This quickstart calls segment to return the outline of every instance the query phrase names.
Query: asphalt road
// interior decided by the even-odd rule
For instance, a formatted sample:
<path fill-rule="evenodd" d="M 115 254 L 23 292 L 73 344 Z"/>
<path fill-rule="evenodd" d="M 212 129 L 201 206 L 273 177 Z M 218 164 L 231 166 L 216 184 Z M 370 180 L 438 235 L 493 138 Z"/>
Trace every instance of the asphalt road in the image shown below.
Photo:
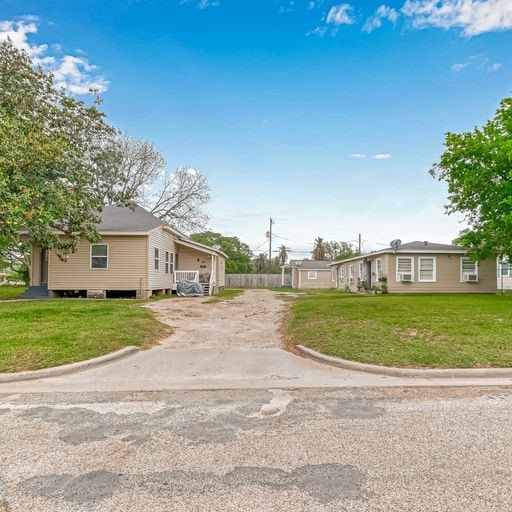
<path fill-rule="evenodd" d="M 291 390 L 282 389 L 144 392 L 0 394 L 0 512 L 191 511 L 308 511 L 476 511 L 512 511 L 512 388 L 396 388 L 381 389 Z"/>

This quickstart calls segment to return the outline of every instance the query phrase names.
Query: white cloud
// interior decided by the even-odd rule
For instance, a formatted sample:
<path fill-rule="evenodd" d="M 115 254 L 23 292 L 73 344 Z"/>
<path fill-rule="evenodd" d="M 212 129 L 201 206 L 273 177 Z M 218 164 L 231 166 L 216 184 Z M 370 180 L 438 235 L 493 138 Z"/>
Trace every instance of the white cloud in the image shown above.
<path fill-rule="evenodd" d="M 471 37 L 483 33 L 507 30 L 512 28 L 512 0 L 407 0 L 401 9 L 402 14 L 411 18 L 413 26 L 418 28 L 435 27 L 447 29 L 454 28 L 461 28 L 464 35 Z"/>
<path fill-rule="evenodd" d="M 321 37 L 325 36 L 327 32 L 327 27 L 323 26 L 319 26 L 314 29 L 308 32 L 307 33 L 306 35 L 310 36 L 314 36 Z"/>
<path fill-rule="evenodd" d="M 337 26 L 345 24 L 349 25 L 355 23 L 355 18 L 351 15 L 352 8 L 350 4 L 344 4 L 334 5 L 329 11 L 326 18 L 326 24 L 332 24 Z"/>
<path fill-rule="evenodd" d="M 452 64 L 451 69 L 454 72 L 459 72 L 468 67 L 469 63 L 470 62 L 465 62 L 467 63 L 456 63 Z"/>
<path fill-rule="evenodd" d="M 391 154 L 385 153 L 378 153 L 374 155 L 373 158 L 379 160 L 389 159 L 393 156 Z"/>
<path fill-rule="evenodd" d="M 54 74 L 56 85 L 64 88 L 77 95 L 88 94 L 91 89 L 103 92 L 107 90 L 109 84 L 104 77 L 96 74 L 97 67 L 90 64 L 86 58 L 69 55 L 59 56 L 48 54 L 49 48 L 46 44 L 37 45 L 29 41 L 29 35 L 38 33 L 37 18 L 33 16 L 25 17 L 20 21 L 0 21 L 0 42 L 10 38 L 15 46 L 27 52 L 33 63 L 41 66 Z M 62 53 L 62 47 L 58 44 L 54 44 L 51 49 L 56 53 Z"/>
<path fill-rule="evenodd" d="M 363 26 L 362 30 L 369 33 L 376 29 L 381 27 L 383 20 L 387 20 L 394 24 L 395 24 L 398 18 L 399 14 L 395 9 L 385 5 L 381 5 L 376 11 L 372 17 L 368 18 Z"/>
<path fill-rule="evenodd" d="M 180 5 L 192 4 L 196 4 L 197 8 L 201 10 L 203 10 L 212 7 L 216 7 L 220 6 L 220 2 L 216 0 L 180 0 Z"/>
<path fill-rule="evenodd" d="M 366 158 L 367 156 L 366 154 L 360 153 L 354 153 L 350 155 L 352 159 L 353 158 Z"/>
<path fill-rule="evenodd" d="M 503 64 L 497 62 L 493 63 L 490 60 L 485 54 L 477 54 L 469 57 L 467 61 L 462 63 L 456 63 L 452 64 L 451 68 L 452 72 L 456 73 L 460 72 L 465 69 L 470 67 L 477 68 L 490 72 L 496 72 L 500 70 Z"/>

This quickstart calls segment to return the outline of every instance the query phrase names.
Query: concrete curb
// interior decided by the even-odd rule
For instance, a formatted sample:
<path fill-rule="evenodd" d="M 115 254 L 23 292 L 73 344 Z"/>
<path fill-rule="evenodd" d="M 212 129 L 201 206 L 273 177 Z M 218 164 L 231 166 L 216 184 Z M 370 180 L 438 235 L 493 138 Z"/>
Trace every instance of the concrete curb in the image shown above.
<path fill-rule="evenodd" d="M 318 352 L 300 345 L 296 345 L 297 350 L 304 356 L 325 364 L 351 370 L 390 376 L 399 377 L 440 378 L 505 378 L 512 377 L 512 368 L 472 368 L 438 369 L 424 369 L 402 368 L 390 367 L 361 363 L 322 354 Z"/>
<path fill-rule="evenodd" d="M 88 360 L 69 364 L 56 367 L 38 370 L 13 373 L 0 373 L 0 384 L 6 383 L 42 379 L 51 377 L 64 375 L 79 372 L 97 366 L 118 360 L 140 351 L 139 347 L 129 346 L 109 354 Z"/>

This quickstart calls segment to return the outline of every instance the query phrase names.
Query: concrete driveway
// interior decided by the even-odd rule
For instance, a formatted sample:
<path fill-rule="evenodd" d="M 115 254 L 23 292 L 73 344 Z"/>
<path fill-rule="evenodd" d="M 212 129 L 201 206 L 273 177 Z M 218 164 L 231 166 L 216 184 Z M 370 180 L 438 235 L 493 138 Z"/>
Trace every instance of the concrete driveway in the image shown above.
<path fill-rule="evenodd" d="M 70 375 L 40 380 L 0 385 L 0 391 L 133 391 L 154 391 L 170 389 L 287 388 L 327 387 L 457 385 L 479 384 L 486 385 L 512 384 L 512 379 L 479 379 L 474 382 L 468 379 L 428 379 L 389 377 L 331 367 L 300 357 L 285 350 L 278 331 L 287 305 L 281 294 L 265 290 L 249 290 L 233 300 L 209 303 L 204 298 L 173 298 L 152 303 L 147 306 L 155 311 L 159 319 L 175 328 L 174 334 L 155 347 L 118 361 Z"/>

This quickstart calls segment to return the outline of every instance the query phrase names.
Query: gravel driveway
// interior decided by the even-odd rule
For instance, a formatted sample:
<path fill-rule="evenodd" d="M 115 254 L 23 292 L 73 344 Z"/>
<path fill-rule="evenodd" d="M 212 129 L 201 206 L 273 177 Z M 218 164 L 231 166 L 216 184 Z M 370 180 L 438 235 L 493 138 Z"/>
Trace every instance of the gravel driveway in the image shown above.
<path fill-rule="evenodd" d="M 176 349 L 206 347 L 211 348 L 278 348 L 283 346 L 278 331 L 279 326 L 285 305 L 276 293 L 266 290 L 248 290 L 243 294 L 233 299 L 212 303 L 207 303 L 208 299 L 188 298 L 178 298 L 151 303 L 148 307 L 156 313 L 159 320 L 175 328 L 176 332 L 170 337 L 171 346 Z"/>

